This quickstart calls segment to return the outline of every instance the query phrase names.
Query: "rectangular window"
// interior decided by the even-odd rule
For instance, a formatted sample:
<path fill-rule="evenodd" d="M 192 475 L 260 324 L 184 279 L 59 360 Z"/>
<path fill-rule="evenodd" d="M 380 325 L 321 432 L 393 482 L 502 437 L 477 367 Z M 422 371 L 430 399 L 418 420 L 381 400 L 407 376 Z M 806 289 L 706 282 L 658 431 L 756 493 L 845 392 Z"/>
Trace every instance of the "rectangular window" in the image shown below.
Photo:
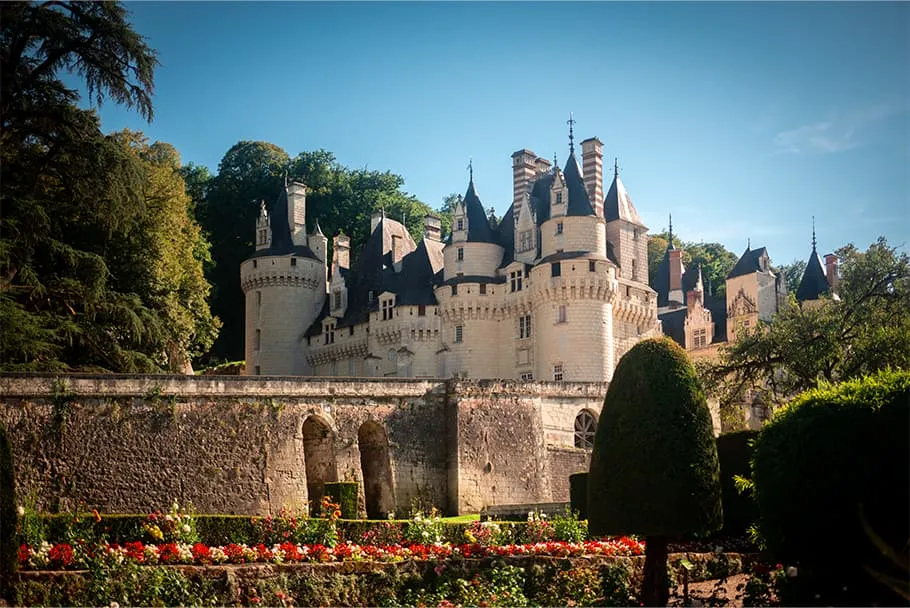
<path fill-rule="evenodd" d="M 638 241 L 640 236 L 640 232 L 638 229 L 634 229 L 633 232 L 633 241 Z"/>
<path fill-rule="evenodd" d="M 293 267 L 297 265 L 297 258 L 293 258 L 292 256 L 291 261 L 291 266 Z"/>
<path fill-rule="evenodd" d="M 456 222 L 456 231 L 460 231 L 464 230 L 464 219 L 462 218 L 458 218 Z"/>
<path fill-rule="evenodd" d="M 520 375 L 520 380 L 525 381 L 533 381 L 533 372 L 525 372 Z"/>
<path fill-rule="evenodd" d="M 563 196 L 561 192 L 558 192 L 556 195 L 556 204 L 562 204 L 563 200 Z"/>
<path fill-rule="evenodd" d="M 353 336 L 354 334 L 354 326 L 352 325 L 350 326 L 349 327 L 349 336 Z"/>
<path fill-rule="evenodd" d="M 567 313 L 565 305 L 560 305 L 557 310 L 557 323 L 567 323 Z"/>
<path fill-rule="evenodd" d="M 261 330 L 256 328 L 255 335 L 254 350 L 259 351 L 261 347 Z"/>
<path fill-rule="evenodd" d="M 393 316 L 393 312 L 394 300 L 388 299 L 381 303 L 382 315 L 382 320 L 390 320 Z"/>
<path fill-rule="evenodd" d="M 563 230 L 564 226 L 563 227 L 563 222 L 557 222 L 556 226 L 556 230 L 555 234 L 558 235 L 563 234 Z"/>
<path fill-rule="evenodd" d="M 457 249 L 457 261 L 461 262 L 464 261 L 464 249 L 460 247 L 458 248 Z"/>
<path fill-rule="evenodd" d="M 529 251 L 532 247 L 532 241 L 531 234 L 532 234 L 530 230 L 525 230 L 520 233 L 519 242 L 519 251 Z"/>
<path fill-rule="evenodd" d="M 553 380 L 558 382 L 563 381 L 564 377 L 563 368 L 563 364 L 554 364 L 553 369 Z"/>
<path fill-rule="evenodd" d="M 456 285 L 452 285 L 451 288 L 451 294 L 452 296 L 456 296 L 458 293 L 458 286 Z"/>
<path fill-rule="evenodd" d="M 694 347 L 697 348 L 706 346 L 707 342 L 706 329 L 699 329 L 694 331 L 693 335 L 694 341 Z"/>
<path fill-rule="evenodd" d="M 519 318 L 519 339 L 531 338 L 531 315 L 525 315 L 520 317 Z"/>
<path fill-rule="evenodd" d="M 464 326 L 460 325 L 455 326 L 455 330 L 454 343 L 463 343 L 463 327 Z"/>
<path fill-rule="evenodd" d="M 479 294 L 482 295 L 486 295 L 487 291 L 487 285 L 483 283 L 479 284 Z"/>
<path fill-rule="evenodd" d="M 253 268 L 257 268 L 257 260 L 253 260 Z"/>
<path fill-rule="evenodd" d="M 421 316 L 426 316 L 426 306 L 424 305 L 418 305 L 418 316 L 423 317 Z"/>
<path fill-rule="evenodd" d="M 637 271 L 636 266 L 637 268 L 636 260 L 633 258 L 631 261 L 631 268 L 632 276 L 633 280 L 637 278 Z"/>
<path fill-rule="evenodd" d="M 335 328 L 334 324 L 327 324 L 325 327 L 324 340 L 324 344 L 328 345 L 334 343 L 335 339 Z"/>
<path fill-rule="evenodd" d="M 551 264 L 551 277 L 557 277 L 561 276 L 561 262 L 555 262 Z"/>
<path fill-rule="evenodd" d="M 522 271 L 520 270 L 510 273 L 510 282 L 511 292 L 522 291 Z"/>
<path fill-rule="evenodd" d="M 589 272 L 595 272 L 596 270 L 596 262 L 593 260 L 589 260 Z"/>
<path fill-rule="evenodd" d="M 343 295 L 341 291 L 334 291 L 334 309 L 338 309 L 342 307 L 343 299 Z"/>

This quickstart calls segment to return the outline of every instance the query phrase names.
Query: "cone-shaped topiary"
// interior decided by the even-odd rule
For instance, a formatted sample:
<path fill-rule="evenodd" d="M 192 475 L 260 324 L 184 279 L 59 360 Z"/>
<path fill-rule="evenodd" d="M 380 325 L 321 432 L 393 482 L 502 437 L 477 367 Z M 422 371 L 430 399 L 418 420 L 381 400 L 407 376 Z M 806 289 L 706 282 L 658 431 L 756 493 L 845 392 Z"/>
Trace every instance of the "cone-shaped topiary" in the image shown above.
<path fill-rule="evenodd" d="M 709 533 L 722 526 L 721 494 L 718 459 L 710 414 L 705 396 L 692 365 L 683 349 L 667 337 L 641 341 L 620 360 L 608 390 L 595 437 L 589 477 L 588 496 L 589 533 L 593 535 L 636 534 L 646 536 L 646 558 L 642 600 L 649 605 L 666 605 L 669 591 L 666 570 L 667 539 L 688 533 Z"/>

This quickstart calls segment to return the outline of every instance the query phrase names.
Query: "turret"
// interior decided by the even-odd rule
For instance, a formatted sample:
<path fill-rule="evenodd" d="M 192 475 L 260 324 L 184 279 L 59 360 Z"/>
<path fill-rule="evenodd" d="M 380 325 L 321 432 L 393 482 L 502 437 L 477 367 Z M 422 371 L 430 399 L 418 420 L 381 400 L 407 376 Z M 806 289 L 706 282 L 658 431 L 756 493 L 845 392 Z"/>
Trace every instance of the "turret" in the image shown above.
<path fill-rule="evenodd" d="M 497 243 L 481 201 L 477 194 L 473 179 L 473 168 L 465 196 L 456 203 L 453 215 L 453 231 L 451 240 L 443 250 L 444 260 L 444 279 L 448 280 L 460 276 L 494 277 L 504 254 L 503 247 Z"/>
<path fill-rule="evenodd" d="M 620 267 L 621 278 L 647 284 L 648 276 L 647 229 L 634 206 L 619 175 L 618 162 L 614 159 L 614 176 L 613 181 L 604 201 L 604 217 L 607 223 L 607 238 L 612 245 Z"/>

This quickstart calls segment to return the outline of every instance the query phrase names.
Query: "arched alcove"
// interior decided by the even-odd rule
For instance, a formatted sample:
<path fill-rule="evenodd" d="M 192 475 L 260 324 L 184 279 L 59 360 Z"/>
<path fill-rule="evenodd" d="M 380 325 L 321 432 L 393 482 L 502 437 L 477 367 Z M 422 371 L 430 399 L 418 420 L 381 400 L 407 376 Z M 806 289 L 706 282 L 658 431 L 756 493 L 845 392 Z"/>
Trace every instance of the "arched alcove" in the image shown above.
<path fill-rule="evenodd" d="M 594 438 L 597 426 L 597 420 L 594 414 L 590 410 L 584 409 L 576 416 L 574 424 L 574 444 L 576 448 L 589 449 L 593 449 Z"/>
<path fill-rule="evenodd" d="M 315 416 L 310 416 L 303 422 L 303 440 L 307 489 L 312 512 L 318 509 L 324 494 L 324 483 L 337 481 L 337 468 L 335 450 L 335 435 L 329 425 Z"/>
<path fill-rule="evenodd" d="M 385 519 L 390 512 L 394 511 L 395 501 L 390 458 L 390 452 L 388 438 L 384 428 L 377 423 L 371 421 L 363 424 L 358 431 L 358 441 L 364 489 L 364 495 L 367 517 L 373 519 Z"/>

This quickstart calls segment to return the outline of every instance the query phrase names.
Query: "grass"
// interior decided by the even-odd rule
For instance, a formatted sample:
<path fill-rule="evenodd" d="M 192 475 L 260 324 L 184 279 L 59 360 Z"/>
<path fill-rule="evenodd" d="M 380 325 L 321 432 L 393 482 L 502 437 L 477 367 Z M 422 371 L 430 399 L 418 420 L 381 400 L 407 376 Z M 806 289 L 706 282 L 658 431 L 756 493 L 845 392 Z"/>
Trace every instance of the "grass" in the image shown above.
<path fill-rule="evenodd" d="M 479 514 L 475 513 L 473 514 L 464 514 L 457 516 L 445 517 L 440 520 L 445 523 L 469 523 L 480 520 Z"/>

